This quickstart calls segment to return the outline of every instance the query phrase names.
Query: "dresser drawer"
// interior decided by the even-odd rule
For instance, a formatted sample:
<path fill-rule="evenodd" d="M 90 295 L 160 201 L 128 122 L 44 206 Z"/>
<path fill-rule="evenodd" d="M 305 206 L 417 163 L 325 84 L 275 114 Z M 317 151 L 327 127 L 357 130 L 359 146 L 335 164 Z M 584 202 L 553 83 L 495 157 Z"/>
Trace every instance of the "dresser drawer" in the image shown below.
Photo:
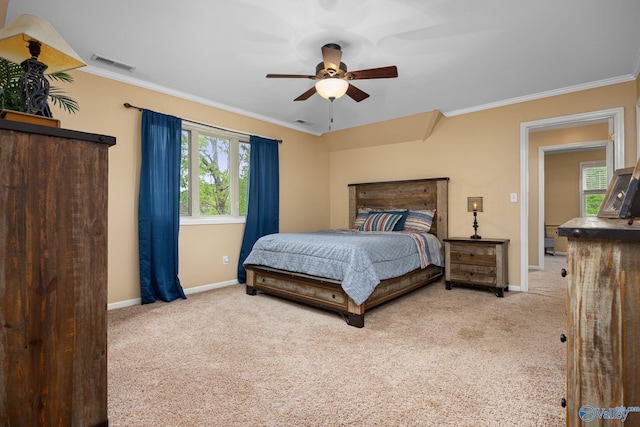
<path fill-rule="evenodd" d="M 488 266 L 452 263 L 450 267 L 450 280 L 453 281 L 463 283 L 494 286 L 497 284 L 496 277 L 496 270 L 495 266 Z"/>
<path fill-rule="evenodd" d="M 475 245 L 455 244 L 451 244 L 450 251 L 450 263 L 455 263 L 485 266 L 496 266 L 496 250 L 495 245 Z"/>

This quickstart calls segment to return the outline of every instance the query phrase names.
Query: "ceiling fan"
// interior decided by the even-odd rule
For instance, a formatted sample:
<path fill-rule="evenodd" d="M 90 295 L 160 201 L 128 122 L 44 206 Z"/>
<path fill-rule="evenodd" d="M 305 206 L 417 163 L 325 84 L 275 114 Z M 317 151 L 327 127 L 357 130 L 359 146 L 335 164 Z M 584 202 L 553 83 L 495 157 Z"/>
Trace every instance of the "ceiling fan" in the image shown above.
<path fill-rule="evenodd" d="M 316 75 L 278 74 L 267 74 L 266 78 L 305 78 L 317 81 L 315 85 L 295 99 L 294 101 L 301 101 L 306 100 L 317 92 L 323 97 L 332 101 L 346 94 L 356 101 L 359 102 L 369 97 L 368 94 L 349 83 L 351 80 L 366 79 L 393 78 L 398 77 L 397 66 L 390 66 L 349 72 L 346 65 L 341 61 L 342 53 L 341 48 L 338 44 L 330 43 L 322 47 L 323 62 L 320 62 L 316 67 Z"/>

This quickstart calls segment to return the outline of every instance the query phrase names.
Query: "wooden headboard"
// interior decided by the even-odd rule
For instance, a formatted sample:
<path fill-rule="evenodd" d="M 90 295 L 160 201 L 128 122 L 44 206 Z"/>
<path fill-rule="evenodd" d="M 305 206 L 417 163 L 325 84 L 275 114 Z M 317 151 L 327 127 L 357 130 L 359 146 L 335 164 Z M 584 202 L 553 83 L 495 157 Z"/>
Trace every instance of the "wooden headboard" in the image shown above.
<path fill-rule="evenodd" d="M 448 237 L 448 184 L 449 178 L 431 178 L 425 179 L 369 183 L 349 184 L 349 228 L 353 226 L 358 210 L 365 208 L 380 210 L 397 209 L 422 210 L 430 209 L 436 211 L 431 231 L 441 241 Z"/>

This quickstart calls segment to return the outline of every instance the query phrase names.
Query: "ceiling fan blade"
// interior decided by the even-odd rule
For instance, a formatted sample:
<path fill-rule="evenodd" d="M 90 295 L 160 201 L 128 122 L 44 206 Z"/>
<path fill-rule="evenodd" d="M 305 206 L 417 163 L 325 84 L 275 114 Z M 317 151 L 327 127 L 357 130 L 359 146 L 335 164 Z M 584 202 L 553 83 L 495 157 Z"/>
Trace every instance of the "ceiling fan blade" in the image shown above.
<path fill-rule="evenodd" d="M 338 71 L 340 68 L 342 53 L 340 46 L 336 44 L 325 44 L 322 48 L 322 53 L 325 70 L 331 70 Z"/>
<path fill-rule="evenodd" d="M 350 79 L 367 79 L 390 78 L 394 78 L 398 77 L 397 66 L 386 66 L 388 67 L 383 67 L 364 70 L 352 71 L 348 73 L 350 75 Z"/>
<path fill-rule="evenodd" d="M 310 97 L 317 92 L 315 86 L 315 85 L 308 90 L 293 100 L 295 101 L 301 101 L 306 100 Z"/>
<path fill-rule="evenodd" d="M 266 78 L 301 78 L 316 79 L 316 76 L 307 75 L 287 74 L 268 74 L 267 73 Z"/>
<path fill-rule="evenodd" d="M 349 85 L 346 94 L 349 96 L 357 102 L 359 102 L 369 97 L 370 95 L 350 84 Z"/>

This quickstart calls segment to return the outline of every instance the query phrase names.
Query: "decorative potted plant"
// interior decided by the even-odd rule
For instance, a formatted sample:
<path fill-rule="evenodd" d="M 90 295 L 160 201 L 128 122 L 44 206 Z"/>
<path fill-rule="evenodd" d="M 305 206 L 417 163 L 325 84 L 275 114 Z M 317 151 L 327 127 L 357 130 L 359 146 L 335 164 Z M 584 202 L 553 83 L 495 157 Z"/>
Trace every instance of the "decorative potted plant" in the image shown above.
<path fill-rule="evenodd" d="M 24 111 L 20 98 L 18 90 L 18 79 L 24 74 L 24 70 L 20 65 L 2 58 L 0 58 L 0 109 L 5 110 Z M 65 94 L 63 90 L 58 87 L 51 86 L 49 92 L 49 101 L 71 114 L 75 113 L 80 110 L 77 101 Z M 69 83 L 73 83 L 73 78 L 68 74 L 64 72 L 57 72 L 46 75 L 50 80 L 60 81 Z"/>

